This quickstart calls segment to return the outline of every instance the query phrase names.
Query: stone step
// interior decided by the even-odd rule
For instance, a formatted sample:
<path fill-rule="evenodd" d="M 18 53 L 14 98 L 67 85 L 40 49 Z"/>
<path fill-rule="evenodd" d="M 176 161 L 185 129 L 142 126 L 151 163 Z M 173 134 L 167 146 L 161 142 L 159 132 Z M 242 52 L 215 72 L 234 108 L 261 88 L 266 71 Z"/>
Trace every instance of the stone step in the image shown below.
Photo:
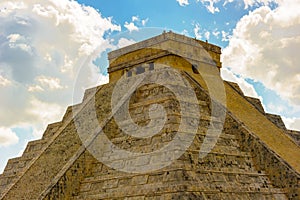
<path fill-rule="evenodd" d="M 198 132 L 196 135 L 197 143 L 192 144 L 194 145 L 198 145 L 199 146 L 194 148 L 201 150 L 200 149 L 200 148 L 205 139 L 205 141 L 209 141 L 216 142 L 215 145 L 217 146 L 226 147 L 226 146 L 230 147 L 235 150 L 239 150 L 239 144 L 237 139 L 233 136 L 229 134 L 226 134 L 222 133 L 219 135 L 212 133 L 211 135 L 207 135 L 202 133 L 198 134 Z M 217 150 L 216 148 L 215 152 L 217 152 Z M 227 151 L 223 152 L 226 153 Z M 219 152 L 220 150 L 220 149 L 218 150 Z M 222 153 L 221 151 L 220 153 Z"/>
<path fill-rule="evenodd" d="M 67 123 L 71 120 L 72 120 L 74 116 L 75 116 L 78 111 L 80 111 L 83 104 L 81 103 L 77 104 L 71 106 L 68 106 L 63 117 L 61 121 L 62 125 L 61 126 L 66 123 Z"/>
<path fill-rule="evenodd" d="M 30 141 L 27 145 L 21 157 L 17 157 L 15 158 L 9 159 L 4 170 L 3 174 L 1 174 L 0 179 L 0 196 L 2 195 L 1 191 L 2 192 L 4 193 L 6 189 L 10 187 L 24 172 L 24 169 L 25 171 L 27 165 L 29 165 L 33 158 L 34 158 L 40 154 L 43 148 L 47 143 L 48 139 L 55 133 L 62 123 L 58 122 L 58 123 L 50 124 L 47 128 L 44 134 L 42 139 L 33 141 Z"/>
<path fill-rule="evenodd" d="M 22 172 L 22 168 L 19 168 L 19 166 L 16 166 L 16 169 L 12 168 L 13 169 L 6 169 L 6 171 L 2 172 L 4 173 L 0 175 L 0 200 L 2 196 L 5 193 L 8 188 L 12 186 L 13 183 L 17 180 L 20 175 L 21 177 Z M 16 165 L 18 165 L 17 163 Z M 12 166 L 11 164 L 10 166 Z M 9 161 L 8 162 L 9 164 Z"/>
<path fill-rule="evenodd" d="M 256 193 L 222 193 L 217 191 L 209 193 L 199 192 L 172 192 L 164 194 L 140 195 L 136 195 L 120 198 L 116 198 L 118 199 L 133 200 L 151 200 L 172 199 L 179 199 L 200 200 L 207 200 L 211 199 L 216 200 L 251 200 L 255 199 L 264 200 L 272 200 L 276 199 L 281 200 L 286 200 L 287 198 L 285 194 L 274 194 L 262 193 L 264 194 Z M 98 197 L 93 196 L 91 197 L 85 197 L 85 199 L 93 199 L 93 200 Z M 76 199 L 80 200 L 84 197 L 78 197 L 78 196 L 73 199 Z M 111 199 L 109 198 L 100 198 L 103 199 Z"/>
<path fill-rule="evenodd" d="M 87 101 L 91 98 L 93 98 L 97 91 L 99 91 L 101 88 L 105 86 L 106 85 L 102 85 L 98 86 L 91 88 L 85 90 L 84 95 L 82 101 L 82 102 L 86 102 Z"/>
<path fill-rule="evenodd" d="M 41 153 L 48 144 L 54 140 L 56 136 L 62 132 L 68 125 L 71 121 L 73 117 L 73 111 L 78 112 L 82 105 L 83 104 L 77 104 L 79 105 L 69 106 L 63 118 L 62 122 L 52 123 L 54 124 L 49 124 L 43 135 L 42 139 L 34 141 L 29 142 L 21 158 L 20 157 L 9 160 L 6 166 L 4 173 L 0 175 L 0 199 L 2 198 L 1 195 L 5 194 L 5 193 L 12 185 L 16 183 L 20 183 L 21 182 L 15 182 L 21 178 L 20 180 L 24 180 L 24 176 L 27 174 L 24 174 L 25 170 L 32 172 L 33 175 L 35 172 L 29 164 L 36 164 L 36 162 L 34 163 L 33 162 Z M 44 168 L 41 172 L 47 176 L 51 171 L 44 167 Z M 31 183 L 25 185 L 23 187 L 31 187 Z M 40 181 L 44 179 L 42 176 Z M 40 183 L 32 183 L 33 185 Z M 26 182 L 28 179 L 25 178 Z"/>
<path fill-rule="evenodd" d="M 178 100 L 175 97 L 171 96 L 161 96 L 163 97 L 158 97 L 150 99 L 139 99 L 139 101 L 135 100 L 138 102 L 131 102 L 129 108 L 130 109 L 138 109 L 142 107 L 146 107 L 152 104 L 157 103 L 161 103 L 167 105 L 168 105 L 168 107 L 177 105 L 178 107 L 179 103 L 178 105 L 173 102 Z M 184 104 L 190 105 L 192 106 L 197 105 L 200 107 L 208 106 L 207 102 L 202 100 L 197 100 L 197 102 L 193 102 L 188 100 L 186 101 L 181 101 L 181 103 L 186 103 Z M 170 104 L 171 102 L 171 106 Z"/>
<path fill-rule="evenodd" d="M 13 174 L 7 174 L 9 173 L 5 174 L 1 174 L 0 179 L 0 185 L 7 185 L 11 183 L 11 182 L 17 178 L 18 178 L 17 175 L 20 175 L 20 172 Z"/>
<path fill-rule="evenodd" d="M 0 200 L 1 198 L 1 197 L 7 189 L 7 188 L 11 186 L 14 181 L 18 178 L 16 175 L 12 176 L 1 174 L 0 177 Z"/>
<path fill-rule="evenodd" d="M 16 170 L 20 167 L 18 167 L 19 160 L 20 162 L 21 157 L 17 157 L 15 158 L 9 159 L 3 173 L 3 175 L 6 175 L 8 172 Z"/>
<path fill-rule="evenodd" d="M 219 130 L 213 130 L 212 134 L 215 135 L 217 134 L 219 137 L 219 138 L 227 140 L 233 140 L 238 141 L 236 135 L 234 134 L 229 133 L 223 130 L 220 135 L 220 133 Z M 197 135 L 199 135 L 203 137 L 205 137 L 207 134 L 208 128 L 200 125 L 198 129 Z"/>
<path fill-rule="evenodd" d="M 281 117 L 281 116 L 273 114 L 267 113 L 264 115 L 274 124 L 279 128 L 283 130 L 287 130 L 283 121 Z"/>
<path fill-rule="evenodd" d="M 130 200 L 151 200 L 172 199 L 179 199 L 200 200 L 206 200 L 210 199 L 225 200 L 251 200 L 255 199 L 264 200 L 275 200 L 273 199 L 283 200 L 287 199 L 285 195 L 280 193 L 279 194 L 275 194 L 247 193 L 225 193 L 217 191 L 212 191 L 211 193 L 199 192 L 172 192 L 164 194 L 158 195 L 160 194 L 142 195 L 138 196 L 126 197 L 123 199 Z"/>
<path fill-rule="evenodd" d="M 212 153 L 215 153 L 229 155 L 243 155 L 243 151 L 242 153 L 239 148 L 237 147 L 239 146 L 232 146 L 218 145 L 218 144 L 212 149 Z"/>
<path fill-rule="evenodd" d="M 143 177 L 144 179 L 150 175 L 153 176 L 160 176 L 162 177 L 161 181 L 166 179 L 164 177 L 172 175 L 175 177 L 174 174 L 179 171 L 181 176 L 183 176 L 182 172 L 192 174 L 191 177 L 198 181 L 203 181 L 205 180 L 200 177 L 206 176 L 209 177 L 205 181 L 206 181 L 218 182 L 219 176 L 224 176 L 228 182 L 233 181 L 242 180 L 241 176 L 253 177 L 258 178 L 265 183 L 270 184 L 271 182 L 269 181 L 265 172 L 256 172 L 258 171 L 253 172 L 247 171 L 248 172 L 234 171 L 223 171 L 210 169 L 204 170 L 199 168 L 195 169 L 191 167 L 183 166 L 180 167 L 175 165 L 165 168 L 158 172 L 153 172 L 146 175 L 144 174 L 128 174 L 121 172 L 114 171 L 115 173 L 113 174 L 109 172 L 105 173 L 108 168 L 109 167 L 103 166 L 96 168 L 103 173 L 85 178 L 81 183 L 84 184 L 91 184 L 103 181 L 108 180 L 118 179 L 119 180 L 127 178 L 134 182 L 133 178 L 137 178 L 141 179 Z M 194 178 L 198 175 L 200 178 Z M 214 176 L 218 178 L 210 178 Z M 175 180 L 177 179 L 172 178 Z"/>
<path fill-rule="evenodd" d="M 43 148 L 44 145 L 47 144 L 47 140 L 46 140 L 40 139 L 42 140 L 36 140 L 28 142 L 27 147 L 25 149 L 23 154 L 26 154 L 30 152 L 40 152 Z"/>
<path fill-rule="evenodd" d="M 3 175 L 11 175 L 13 176 L 22 172 L 25 167 L 32 159 L 33 158 L 29 158 L 17 157 L 18 158 L 9 159 L 3 173 Z"/>
<path fill-rule="evenodd" d="M 7 181 L 3 176 L 3 174 L 0 174 L 0 197 L 1 197 L 5 190 L 7 186 L 7 182 L 5 181 Z"/>
<path fill-rule="evenodd" d="M 286 130 L 286 133 L 300 146 L 300 131 L 290 130 Z"/>
<path fill-rule="evenodd" d="M 222 154 L 211 152 L 208 154 L 203 158 L 199 158 L 199 152 L 197 151 L 189 151 L 188 149 L 188 153 L 185 154 L 178 159 L 180 161 L 184 162 L 186 167 L 189 163 L 193 163 L 193 166 L 201 170 L 212 170 L 226 172 L 247 173 L 258 173 L 257 169 L 253 163 L 251 155 L 247 153 L 237 155 L 231 154 Z"/>
<path fill-rule="evenodd" d="M 30 141 L 27 145 L 26 149 L 24 151 L 21 157 L 14 158 L 9 160 L 5 169 L 9 169 L 9 173 L 7 170 L 3 170 L 5 174 L 10 173 L 14 173 L 15 170 L 19 172 L 19 171 L 21 172 L 23 168 L 25 168 L 32 160 L 34 158 L 40 155 L 40 154 L 43 149 L 43 148 L 47 143 L 47 141 L 42 139 L 40 140 Z M 14 169 L 14 171 L 11 171 L 11 169 Z"/>
<path fill-rule="evenodd" d="M 280 200 L 286 200 L 288 199 L 286 193 L 285 193 L 278 189 L 279 190 L 274 190 L 271 192 L 226 192 L 213 191 L 209 192 L 203 192 L 203 195 L 204 199 L 213 199 L 228 200 L 226 199 L 235 200 L 252 200 L 256 199 L 263 200 L 275 200 L 273 199 Z"/>
<path fill-rule="evenodd" d="M 63 123 L 67 122 L 73 118 L 73 116 L 74 108 L 76 107 L 72 106 L 68 106 L 62 119 L 62 123 Z"/>
<path fill-rule="evenodd" d="M 138 185 L 134 185 L 128 184 L 128 180 L 121 180 L 115 179 L 102 181 L 88 186 L 81 187 L 81 191 L 77 198 L 92 199 L 120 198 L 136 196 L 141 196 L 162 195 L 172 193 L 176 193 L 195 192 L 202 193 L 207 195 L 207 199 L 216 199 L 213 197 L 222 197 L 217 199 L 224 199 L 222 196 L 226 194 L 228 198 L 226 199 L 231 199 L 235 197 L 240 197 L 241 195 L 249 198 L 245 198 L 249 200 L 251 196 L 260 197 L 268 196 L 270 197 L 279 196 L 285 200 L 285 193 L 279 189 L 270 187 L 263 188 L 259 188 L 257 184 L 246 185 L 242 186 L 224 181 L 225 182 L 201 182 L 190 180 L 185 180 L 170 182 L 162 182 L 155 180 L 160 177 L 153 178 L 149 176 L 146 184 L 144 178 Z"/>
<path fill-rule="evenodd" d="M 247 96 L 244 97 L 249 101 L 247 102 L 249 102 L 258 110 L 263 114 L 265 114 L 265 112 L 261 102 L 260 99 Z"/>
<path fill-rule="evenodd" d="M 57 131 L 62 124 L 62 122 L 57 122 L 55 123 L 49 124 L 46 129 L 44 133 L 42 138 L 43 140 L 47 140 L 53 136 Z"/>
<path fill-rule="evenodd" d="M 244 96 L 244 93 L 243 92 L 237 83 L 228 81 L 223 81 L 227 83 L 235 90 L 240 94 L 243 96 Z"/>

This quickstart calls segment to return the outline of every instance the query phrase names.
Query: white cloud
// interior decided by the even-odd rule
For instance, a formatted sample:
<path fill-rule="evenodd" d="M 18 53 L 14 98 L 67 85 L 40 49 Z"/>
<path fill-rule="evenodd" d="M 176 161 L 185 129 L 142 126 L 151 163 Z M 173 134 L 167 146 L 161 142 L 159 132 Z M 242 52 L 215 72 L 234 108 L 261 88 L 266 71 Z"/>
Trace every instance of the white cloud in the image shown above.
<path fill-rule="evenodd" d="M 137 42 L 131 39 L 124 38 L 120 38 L 118 42 L 117 47 L 120 48 L 131 45 L 132 44 L 136 43 Z"/>
<path fill-rule="evenodd" d="M 42 92 L 45 90 L 39 85 L 31 85 L 33 86 L 29 86 L 28 89 L 29 92 Z"/>
<path fill-rule="evenodd" d="M 296 107 L 300 107 L 300 83 L 299 79 L 300 75 L 299 61 L 300 35 L 300 16 L 299 14 L 300 4 L 296 1 L 287 0 L 279 3 L 278 7 L 272 11 L 269 7 L 264 6 L 257 9 L 245 16 L 238 22 L 228 46 L 223 50 L 223 65 L 231 68 L 233 72 L 253 79 L 261 82 L 269 89 L 276 91 L 280 96 L 291 104 Z"/>
<path fill-rule="evenodd" d="M 273 113 L 281 113 L 287 108 L 283 105 L 280 105 L 276 104 L 276 105 L 273 103 L 271 102 L 267 104 L 266 109 L 267 110 L 269 110 Z"/>
<path fill-rule="evenodd" d="M 149 18 L 141 20 L 142 26 L 145 26 L 146 24 L 149 20 Z"/>
<path fill-rule="evenodd" d="M 233 0 L 225 0 L 223 4 L 223 6 L 225 6 L 229 3 L 231 3 L 235 1 Z"/>
<path fill-rule="evenodd" d="M 4 17 L 7 16 L 13 12 L 17 10 L 27 9 L 26 8 L 26 6 L 24 2 L 10 1 L 2 1 L 0 4 L 0 17 Z"/>
<path fill-rule="evenodd" d="M 18 143 L 19 139 L 15 132 L 14 132 L 9 128 L 4 127 L 0 127 L 0 147 L 3 146 L 8 146 Z"/>
<path fill-rule="evenodd" d="M 135 21 L 139 21 L 139 17 L 137 16 L 132 16 L 132 21 L 134 22 Z"/>
<path fill-rule="evenodd" d="M 222 30 L 221 33 L 222 37 L 222 41 L 226 42 L 230 40 L 231 36 L 229 32 L 226 32 Z"/>
<path fill-rule="evenodd" d="M 205 40 L 209 40 L 212 33 L 208 30 L 204 29 L 202 29 L 199 23 L 198 23 L 191 24 L 194 26 L 193 30 L 195 38 L 200 40 L 204 38 Z M 181 32 L 184 34 L 188 34 L 188 32 L 184 31 L 185 32 Z"/>
<path fill-rule="evenodd" d="M 32 55 L 33 53 L 31 46 L 27 44 L 27 42 L 24 36 L 22 36 L 19 34 L 11 34 L 6 37 L 8 40 L 8 44 L 9 48 L 14 49 L 20 48 L 19 49 L 28 53 Z"/>
<path fill-rule="evenodd" d="M 189 32 L 185 29 L 180 33 L 183 35 L 184 35 L 188 36 L 189 34 Z"/>
<path fill-rule="evenodd" d="M 300 130 L 300 118 L 290 118 L 282 117 L 282 121 L 283 120 L 285 124 L 287 129 L 294 130 Z"/>
<path fill-rule="evenodd" d="M 184 6 L 189 5 L 189 1 L 187 0 L 176 0 L 179 4 L 180 6 Z"/>
<path fill-rule="evenodd" d="M 219 0 L 197 0 L 197 2 L 201 2 L 207 9 L 207 10 L 213 14 L 217 12 L 220 12 L 220 9 L 214 5 L 217 3 L 221 1 Z"/>
<path fill-rule="evenodd" d="M 215 30 L 211 33 L 217 38 L 219 38 L 220 32 L 221 31 Z"/>
<path fill-rule="evenodd" d="M 199 24 L 198 23 L 194 25 L 194 29 L 193 29 L 195 37 L 198 39 L 201 39 L 202 37 L 202 36 L 200 32 L 200 28 L 201 29 Z"/>
<path fill-rule="evenodd" d="M 134 31 L 138 31 L 139 29 L 133 22 L 127 23 L 129 22 L 125 22 L 124 27 L 130 31 L 130 32 Z"/>
<path fill-rule="evenodd" d="M 272 2 L 276 2 L 276 0 L 242 0 L 244 1 L 245 9 L 248 9 L 249 7 L 263 5 L 268 5 Z"/>
<path fill-rule="evenodd" d="M 2 87 L 11 85 L 11 81 L 4 77 L 0 74 L 0 86 L 2 86 Z"/>
<path fill-rule="evenodd" d="M 34 98 L 30 100 L 31 107 L 27 112 L 40 121 L 42 123 L 35 125 L 33 135 L 37 137 L 41 137 L 45 128 L 47 124 L 55 122 L 55 119 L 60 119 L 62 118 L 61 113 L 63 113 L 64 112 L 66 108 L 64 108 L 60 105 L 57 103 L 50 103 L 38 100 L 39 99 Z"/>
<path fill-rule="evenodd" d="M 62 0 L 57 1 L 53 0 L 46 1 L 38 0 L 28 0 L 23 2 L 3 0 L 0 4 L 0 91 L 0 125 L 2 132 L 7 132 L 16 142 L 16 138 L 10 133 L 11 127 L 30 126 L 39 137 L 48 123 L 60 121 L 67 106 L 78 102 L 82 99 L 75 99 L 76 102 L 72 102 L 74 85 L 75 81 L 79 83 L 78 87 L 83 95 L 84 89 L 107 81 L 107 78 L 100 74 L 98 68 L 92 61 L 97 58 L 100 53 L 113 46 L 108 41 L 104 39 L 104 35 L 113 31 L 120 31 L 121 27 L 112 23 L 112 19 L 104 17 L 93 8 L 80 5 L 76 1 Z M 81 76 L 79 81 L 77 75 L 80 70 Z"/>
<path fill-rule="evenodd" d="M 222 6 L 225 7 L 228 3 L 232 3 L 234 2 L 240 4 L 244 3 L 244 9 L 248 9 L 249 7 L 258 6 L 269 5 L 272 3 L 276 3 L 284 1 L 286 1 L 287 0 L 242 0 L 244 1 L 236 0 L 225 0 Z M 196 2 L 201 2 L 206 8 L 209 12 L 213 14 L 217 12 L 220 12 L 220 8 L 216 6 L 216 4 L 222 2 L 221 0 L 196 0 Z M 292 1 L 290 0 L 289 0 L 288 1 Z"/>
<path fill-rule="evenodd" d="M 124 27 L 130 32 L 134 31 L 138 31 L 139 29 L 138 25 L 139 26 L 145 26 L 149 19 L 148 18 L 144 19 L 140 19 L 140 17 L 138 16 L 132 16 L 131 21 L 132 22 L 127 22 L 127 21 L 125 22 Z"/>
<path fill-rule="evenodd" d="M 7 36 L 7 40 L 8 38 L 10 43 L 14 43 L 21 39 L 22 35 L 21 37 L 19 34 L 11 34 Z"/>
<path fill-rule="evenodd" d="M 204 35 L 206 40 L 209 40 L 210 38 L 210 32 L 209 31 L 205 31 Z"/>
<path fill-rule="evenodd" d="M 47 89 L 54 90 L 58 89 L 62 89 L 65 87 L 61 86 L 60 81 L 61 83 L 60 79 L 52 77 L 47 77 L 43 75 L 42 76 L 38 76 L 36 79 L 37 81 L 40 85 L 41 86 Z"/>
<path fill-rule="evenodd" d="M 221 67 L 221 77 L 225 80 L 237 83 L 240 87 L 244 94 L 247 96 L 253 97 L 261 99 L 257 93 L 252 85 L 247 82 L 242 78 L 235 75 L 232 71 L 227 68 L 223 67 L 222 69 Z"/>

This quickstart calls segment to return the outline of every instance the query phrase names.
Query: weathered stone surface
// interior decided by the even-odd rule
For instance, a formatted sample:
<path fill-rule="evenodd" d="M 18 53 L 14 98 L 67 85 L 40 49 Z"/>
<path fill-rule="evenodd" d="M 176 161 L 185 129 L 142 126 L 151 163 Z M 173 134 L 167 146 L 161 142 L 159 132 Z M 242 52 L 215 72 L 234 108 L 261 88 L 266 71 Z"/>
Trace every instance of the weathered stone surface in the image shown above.
<path fill-rule="evenodd" d="M 253 105 L 262 113 L 264 114 L 265 112 L 261 102 L 260 99 L 255 98 L 246 96 L 246 99 Z"/>
<path fill-rule="evenodd" d="M 299 138 L 299 132 L 283 131 L 278 120 L 266 116 L 258 100 L 245 97 L 236 84 L 224 82 L 227 98 L 227 107 L 214 102 L 209 93 L 204 77 L 211 79 L 220 78 L 218 74 L 212 74 L 212 64 L 200 55 L 204 48 L 219 65 L 220 49 L 213 45 L 198 41 L 203 47 L 199 49 L 192 49 L 196 54 L 192 55 L 185 45 L 191 45 L 195 40 L 171 33 L 166 34 L 109 54 L 112 66 L 110 83 L 87 90 L 82 103 L 68 108 L 62 121 L 48 126 L 42 139 L 29 143 L 22 157 L 10 160 L 3 174 L 0 175 L 0 199 L 148 199 L 272 199 L 300 199 L 299 148 L 291 138 Z M 196 94 L 197 102 L 191 102 L 189 98 L 181 103 L 171 90 L 161 85 L 150 83 L 137 88 L 129 98 L 129 113 L 133 122 L 140 126 L 147 126 L 151 119 L 149 110 L 153 104 L 160 104 L 164 109 L 167 117 L 164 125 L 160 132 L 148 138 L 138 138 L 124 133 L 118 125 L 126 126 L 130 131 L 135 129 L 128 118 L 117 123 L 112 113 L 111 100 L 116 81 L 124 73 L 128 79 L 140 76 L 154 69 L 154 63 L 163 63 L 181 71 L 186 84 L 177 90 L 184 92 L 188 82 Z M 140 173 L 129 173 L 111 168 L 95 157 L 95 153 L 108 157 L 121 169 L 128 163 L 135 167 L 147 167 L 151 164 L 162 165 L 161 154 L 165 154 L 165 158 L 172 159 L 170 152 L 163 152 L 149 156 L 144 156 L 169 144 L 176 137 L 182 118 L 181 111 L 183 103 L 187 108 L 189 124 L 195 123 L 194 119 L 200 112 L 200 121 L 194 137 L 186 151 L 169 165 L 157 170 Z M 126 160 L 120 155 L 111 155 L 100 146 L 101 130 L 114 145 L 127 151 L 144 154 Z M 161 41 L 161 46 L 171 44 L 180 51 L 184 51 L 183 55 L 188 55 L 188 59 L 157 50 L 139 48 L 152 45 L 160 46 Z M 216 144 L 206 157 L 199 157 L 200 148 L 206 140 L 214 142 L 216 138 Z M 206 64 L 199 69 L 201 73 L 196 73 L 191 64 L 187 60 L 197 57 Z M 218 114 L 226 113 L 225 124 L 217 116 L 211 117 L 212 102 L 216 104 Z M 209 136 L 207 132 L 211 124 L 222 127 L 221 136 L 214 132 Z M 134 71 L 128 76 L 125 65 L 132 68 L 146 66 Z M 154 72 L 155 77 L 171 78 L 168 74 Z M 186 143 L 189 137 L 178 137 L 181 143 Z M 154 114 L 152 119 L 156 120 L 160 117 Z M 84 140 L 92 136 L 94 140 Z M 192 135 L 188 130 L 185 136 Z M 98 148 L 90 150 L 93 145 Z M 181 46 L 180 42 L 188 43 Z M 134 159 L 138 159 L 137 166 Z"/>
<path fill-rule="evenodd" d="M 295 140 L 295 141 L 300 147 L 300 131 L 290 130 L 286 130 L 286 133 Z"/>
<path fill-rule="evenodd" d="M 269 114 L 271 113 L 266 113 L 267 118 L 272 122 L 278 127 L 282 129 L 282 130 L 286 130 L 286 128 L 284 122 L 283 122 L 281 117 L 279 115 Z"/>

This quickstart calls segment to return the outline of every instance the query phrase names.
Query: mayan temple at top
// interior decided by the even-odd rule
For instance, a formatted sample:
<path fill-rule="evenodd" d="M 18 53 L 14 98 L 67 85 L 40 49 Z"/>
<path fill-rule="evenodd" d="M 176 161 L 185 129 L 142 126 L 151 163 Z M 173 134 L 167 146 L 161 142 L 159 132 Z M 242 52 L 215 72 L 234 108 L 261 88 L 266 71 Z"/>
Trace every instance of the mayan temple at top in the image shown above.
<path fill-rule="evenodd" d="M 170 32 L 165 32 L 160 35 L 138 43 L 108 53 L 109 65 L 109 83 L 85 91 L 82 103 L 68 107 L 64 116 L 60 122 L 49 124 L 41 139 L 29 142 L 22 156 L 9 160 L 3 174 L 0 175 L 0 199 L 6 200 L 33 199 L 201 199 L 239 199 L 300 199 L 300 132 L 287 130 L 279 116 L 266 113 L 258 99 L 245 96 L 237 84 L 224 81 L 220 78 L 221 61 L 220 63 L 221 48 L 203 41 Z"/>

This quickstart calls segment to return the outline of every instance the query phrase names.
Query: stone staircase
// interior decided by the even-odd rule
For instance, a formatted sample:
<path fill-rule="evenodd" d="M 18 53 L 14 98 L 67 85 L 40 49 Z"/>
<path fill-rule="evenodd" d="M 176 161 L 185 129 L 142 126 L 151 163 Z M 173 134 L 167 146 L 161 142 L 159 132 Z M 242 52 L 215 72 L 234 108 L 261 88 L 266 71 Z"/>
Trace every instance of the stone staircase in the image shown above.
<path fill-rule="evenodd" d="M 266 116 L 266 118 L 274 124 L 279 128 L 285 132 L 296 144 L 300 146 L 300 131 L 291 130 L 287 129 L 280 115 L 273 114 L 269 113 L 266 113 L 264 109 L 260 100 L 261 99 L 259 99 L 252 97 L 245 96 L 244 95 L 238 84 L 231 82 L 226 81 L 230 86 L 242 96 L 244 96 L 247 101 L 251 103 L 259 112 Z"/>
<path fill-rule="evenodd" d="M 74 106 L 69 106 L 66 111 L 62 121 L 54 123 L 48 125 L 41 139 L 36 140 L 28 142 L 28 143 L 22 155 L 22 156 L 14 158 L 8 160 L 7 164 L 2 174 L 0 174 L 0 200 L 14 185 L 27 171 L 31 166 L 39 157 L 56 138 L 64 129 L 71 121 L 73 117 L 73 112 L 76 112 L 76 108 L 78 105 Z M 100 86 L 86 90 L 84 95 L 83 102 L 86 103 L 93 97 L 96 90 L 99 89 Z"/>
<path fill-rule="evenodd" d="M 120 173 L 116 174 L 106 167 L 102 165 L 97 166 L 94 174 L 90 177 L 85 178 L 82 182 L 80 188 L 80 193 L 73 199 L 287 199 L 286 194 L 280 189 L 272 187 L 272 184 L 265 173 L 255 169 L 251 156 L 241 152 L 239 156 L 225 153 L 220 154 L 216 152 L 210 153 L 205 159 L 196 161 L 190 157 L 197 157 L 197 152 L 193 152 L 189 151 L 170 167 L 154 173 L 137 175 L 133 174 L 126 174 Z"/>
<path fill-rule="evenodd" d="M 62 123 L 58 122 L 57 123 L 49 124 L 45 130 L 43 138 L 39 140 L 31 141 L 28 144 L 21 157 L 14 158 L 9 160 L 4 170 L 3 174 L 0 175 L 0 196 L 8 189 L 13 185 L 16 180 L 22 176 L 22 175 L 31 164 L 34 160 L 36 158 L 37 158 L 46 146 L 50 139 L 56 132 L 61 125 L 61 124 Z"/>
<path fill-rule="evenodd" d="M 265 171 L 259 170 L 254 161 L 252 153 L 241 149 L 240 142 L 235 134 L 240 134 L 232 127 L 240 125 L 237 122 L 233 123 L 231 117 L 227 116 L 223 131 L 218 140 L 216 145 L 210 153 L 202 159 L 199 158 L 199 150 L 204 140 L 209 123 L 210 123 L 209 108 L 210 99 L 205 93 L 194 85 L 199 100 L 199 104 L 201 112 L 201 119 L 198 131 L 192 144 L 188 150 L 177 160 L 167 167 L 155 172 L 151 172 L 144 174 L 139 174 L 120 172 L 112 169 L 99 162 L 94 166 L 90 175 L 82 180 L 80 186 L 78 194 L 74 196 L 74 199 L 240 199 L 287 199 L 287 192 L 279 188 L 273 187 L 272 182 L 269 180 L 268 175 Z M 131 98 L 130 111 L 132 117 L 137 124 L 145 124 L 149 117 L 146 112 L 148 109 L 148 102 L 155 103 L 162 103 L 167 111 L 169 119 L 173 114 L 174 107 L 170 108 L 171 102 L 175 101 L 167 91 L 163 93 L 170 98 L 165 99 L 161 94 L 164 90 L 158 86 L 149 85 L 139 88 Z M 124 138 L 113 122 L 109 125 L 110 131 L 105 134 L 114 133 L 113 142 L 121 147 L 135 151 L 146 151 L 157 142 L 159 148 L 171 140 L 172 136 L 159 140 L 154 137 L 150 140 L 141 142 L 137 140 L 127 138 L 128 146 L 124 142 Z M 176 129 L 176 123 L 167 123 L 166 126 L 172 129 Z M 164 130 L 162 136 L 168 135 L 175 130 Z M 176 106 L 176 101 L 172 103 Z M 140 117 L 135 117 L 138 113 Z M 151 94 L 148 98 L 147 94 Z"/>

